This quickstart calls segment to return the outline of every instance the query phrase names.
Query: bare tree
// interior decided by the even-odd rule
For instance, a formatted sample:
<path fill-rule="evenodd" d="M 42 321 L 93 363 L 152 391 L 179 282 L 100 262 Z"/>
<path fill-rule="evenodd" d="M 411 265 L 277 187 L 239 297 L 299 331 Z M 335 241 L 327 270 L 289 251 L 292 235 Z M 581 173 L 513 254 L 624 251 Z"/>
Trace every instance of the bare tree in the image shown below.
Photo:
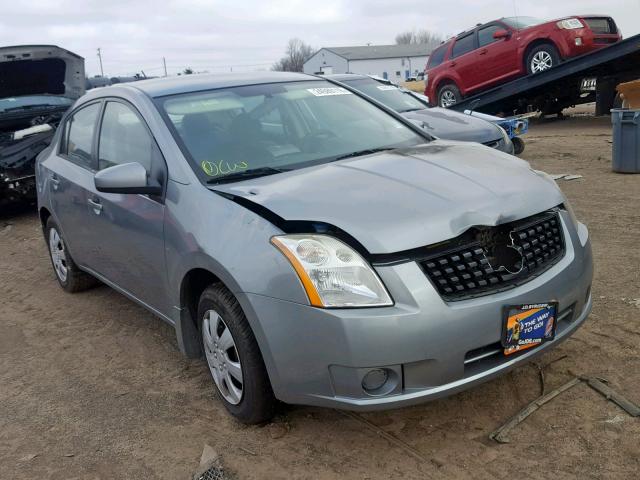
<path fill-rule="evenodd" d="M 304 63 L 307 59 L 311 57 L 315 51 L 315 49 L 298 38 L 289 39 L 286 50 L 286 55 L 272 65 L 272 70 L 277 71 L 281 71 L 302 72 Z"/>
<path fill-rule="evenodd" d="M 441 43 L 444 39 L 441 35 L 427 30 L 414 30 L 412 31 L 407 31 L 399 33 L 395 38 L 396 44 L 400 45 L 419 44 L 423 44 L 428 46 L 428 50 L 431 50 Z"/>
<path fill-rule="evenodd" d="M 395 41 L 397 45 L 406 45 L 414 43 L 414 36 L 415 32 L 410 31 L 407 31 L 400 33 L 395 37 Z"/>

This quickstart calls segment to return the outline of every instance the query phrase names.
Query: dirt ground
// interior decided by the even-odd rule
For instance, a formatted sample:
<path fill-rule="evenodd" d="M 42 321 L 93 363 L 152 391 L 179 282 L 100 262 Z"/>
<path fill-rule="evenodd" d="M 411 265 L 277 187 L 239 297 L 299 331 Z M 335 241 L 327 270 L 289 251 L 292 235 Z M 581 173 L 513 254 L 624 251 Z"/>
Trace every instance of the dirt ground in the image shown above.
<path fill-rule="evenodd" d="M 488 439 L 489 433 L 541 393 L 539 370 L 532 363 L 472 390 L 417 407 L 352 417 L 335 410 L 286 406 L 271 425 L 252 427 L 242 426 L 228 416 L 214 396 L 212 383 L 203 361 L 185 359 L 179 354 L 173 329 L 106 286 L 79 295 L 67 295 L 56 285 L 35 212 L 28 210 L 0 213 L 0 479 L 128 479 L 135 478 L 188 479 L 197 467 L 205 443 L 217 451 L 228 472 L 238 479 L 277 479 L 490 478 L 637 479 L 640 468 L 640 419 L 635 419 L 585 385 L 579 385 L 546 404 L 513 431 L 510 444 L 499 445 Z M 611 120 L 576 113 L 566 120 L 535 123 L 526 137 L 525 159 L 547 172 L 582 174 L 582 179 L 558 182 L 591 232 L 596 265 L 593 293 L 595 304 L 590 320 L 568 341 L 541 358 L 541 364 L 560 359 L 544 369 L 547 392 L 581 373 L 606 378 L 612 387 L 640 405 L 640 176 L 611 173 Z M 371 429 L 359 419 L 364 419 L 412 448 L 417 456 Z"/>

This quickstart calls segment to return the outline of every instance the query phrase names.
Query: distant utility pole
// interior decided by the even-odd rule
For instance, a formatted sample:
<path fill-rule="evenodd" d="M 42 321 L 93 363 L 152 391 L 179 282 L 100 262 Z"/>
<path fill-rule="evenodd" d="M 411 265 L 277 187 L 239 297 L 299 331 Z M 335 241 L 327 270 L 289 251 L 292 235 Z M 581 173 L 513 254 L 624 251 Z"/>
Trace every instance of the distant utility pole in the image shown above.
<path fill-rule="evenodd" d="M 164 74 L 165 78 L 167 75 L 167 71 L 166 60 L 164 56 L 162 59 L 163 60 Z"/>
<path fill-rule="evenodd" d="M 99 59 L 100 66 L 101 76 L 104 77 L 103 67 L 102 60 L 101 52 L 101 48 L 97 48 L 97 55 Z"/>

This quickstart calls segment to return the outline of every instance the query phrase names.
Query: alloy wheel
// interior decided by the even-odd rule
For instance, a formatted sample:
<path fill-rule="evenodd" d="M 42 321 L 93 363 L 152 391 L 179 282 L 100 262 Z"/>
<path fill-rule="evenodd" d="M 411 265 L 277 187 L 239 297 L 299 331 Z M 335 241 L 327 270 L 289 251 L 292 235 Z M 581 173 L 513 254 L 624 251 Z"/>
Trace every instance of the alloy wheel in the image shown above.
<path fill-rule="evenodd" d="M 202 336 L 207 362 L 215 383 L 220 393 L 227 402 L 234 405 L 240 404 L 243 394 L 243 373 L 237 348 L 231 332 L 221 316 L 215 310 L 207 310 L 204 315 Z"/>
<path fill-rule="evenodd" d="M 553 59 L 550 53 L 544 50 L 536 53 L 533 57 L 531 61 L 531 69 L 532 73 L 538 73 L 547 70 L 553 66 Z"/>
<path fill-rule="evenodd" d="M 51 228 L 49 232 L 49 245 L 50 253 L 55 272 L 61 282 L 66 282 L 68 275 L 68 264 L 64 242 L 55 228 Z"/>
<path fill-rule="evenodd" d="M 445 107 L 446 108 L 456 104 L 456 98 L 454 92 L 450 91 L 451 90 L 446 90 L 441 93 L 440 100 L 441 107 Z"/>

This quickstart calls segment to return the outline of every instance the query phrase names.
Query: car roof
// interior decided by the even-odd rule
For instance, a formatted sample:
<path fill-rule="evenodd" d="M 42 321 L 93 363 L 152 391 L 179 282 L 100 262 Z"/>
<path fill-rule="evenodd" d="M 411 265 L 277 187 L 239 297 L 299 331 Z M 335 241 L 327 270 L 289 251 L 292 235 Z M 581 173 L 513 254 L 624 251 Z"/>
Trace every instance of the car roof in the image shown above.
<path fill-rule="evenodd" d="M 517 18 L 515 17 L 500 17 L 500 18 L 489 21 L 483 23 L 479 23 L 474 26 L 455 35 L 446 40 L 441 42 L 442 43 L 435 48 L 438 48 L 443 45 L 451 42 L 460 38 L 461 37 L 473 32 L 476 30 L 486 26 L 493 23 L 502 21 L 509 18 Z"/>
<path fill-rule="evenodd" d="M 372 78 L 366 75 L 358 74 L 345 73 L 347 74 L 334 74 L 324 75 L 326 78 L 337 81 L 346 81 L 358 79 L 370 79 Z"/>
<path fill-rule="evenodd" d="M 301 73 L 279 72 L 254 72 L 252 73 L 214 74 L 196 74 L 165 77 L 139 81 L 127 84 L 118 84 L 123 87 L 139 89 L 151 97 L 157 97 L 222 88 L 273 83 L 320 80 L 318 77 Z"/>

